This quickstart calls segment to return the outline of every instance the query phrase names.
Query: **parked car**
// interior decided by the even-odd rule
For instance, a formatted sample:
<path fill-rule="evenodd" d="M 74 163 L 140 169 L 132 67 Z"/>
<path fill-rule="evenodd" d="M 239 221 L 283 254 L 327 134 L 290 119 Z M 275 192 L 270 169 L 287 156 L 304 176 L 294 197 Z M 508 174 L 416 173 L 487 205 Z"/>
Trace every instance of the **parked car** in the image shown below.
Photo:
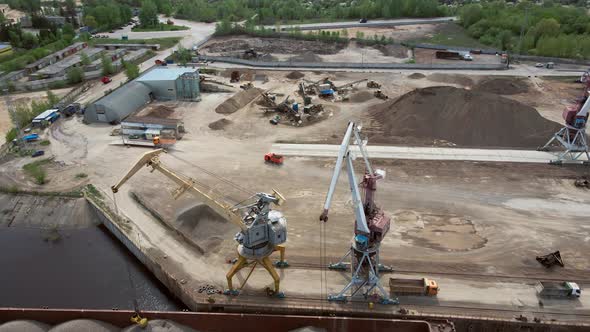
<path fill-rule="evenodd" d="M 359 20 L 359 23 L 367 23 L 367 19 L 365 18 L 363 18 Z"/>
<path fill-rule="evenodd" d="M 45 154 L 43 150 L 38 150 L 34 152 L 33 152 L 31 156 L 31 157 L 35 158 L 36 157 L 43 156 Z"/>
<path fill-rule="evenodd" d="M 542 63 L 537 63 L 536 62 L 535 67 L 539 68 L 543 68 L 544 66 L 544 64 Z"/>

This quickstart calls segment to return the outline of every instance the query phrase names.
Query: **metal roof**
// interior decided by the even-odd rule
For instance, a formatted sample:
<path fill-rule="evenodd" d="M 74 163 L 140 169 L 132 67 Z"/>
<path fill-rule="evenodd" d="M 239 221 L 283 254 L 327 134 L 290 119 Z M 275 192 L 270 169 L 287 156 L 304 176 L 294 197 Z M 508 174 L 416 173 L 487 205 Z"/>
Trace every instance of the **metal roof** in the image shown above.
<path fill-rule="evenodd" d="M 34 118 L 33 121 L 40 121 L 44 120 L 50 116 L 54 113 L 60 111 L 57 109 L 48 109 Z"/>
<path fill-rule="evenodd" d="M 151 81 L 176 80 L 180 76 L 185 73 L 191 73 L 196 72 L 196 69 L 187 67 L 158 67 L 151 70 L 136 80 L 140 82 Z"/>

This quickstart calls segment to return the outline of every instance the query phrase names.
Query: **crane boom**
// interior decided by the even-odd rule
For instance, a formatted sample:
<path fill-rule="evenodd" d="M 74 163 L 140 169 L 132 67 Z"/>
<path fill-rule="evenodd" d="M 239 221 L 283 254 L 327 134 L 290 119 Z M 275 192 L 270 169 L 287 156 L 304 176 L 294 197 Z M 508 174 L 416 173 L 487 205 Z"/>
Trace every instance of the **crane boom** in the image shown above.
<path fill-rule="evenodd" d="M 187 179 L 179 175 L 162 164 L 159 159 L 159 155 L 164 151 L 161 148 L 150 152 L 146 152 L 140 159 L 121 179 L 117 184 L 111 187 L 112 191 L 116 193 L 118 189 L 143 167 L 150 167 L 154 170 L 158 171 L 179 185 L 174 194 L 175 199 L 187 190 L 189 190 L 193 193 L 205 204 L 211 208 L 222 217 L 235 224 L 244 232 L 246 227 L 239 212 L 231 205 L 224 202 L 207 192 L 207 190 L 198 185 L 195 180 L 189 178 Z"/>
<path fill-rule="evenodd" d="M 369 174 L 373 174 L 373 169 L 368 158 L 368 155 L 361 139 L 359 127 L 356 126 L 354 122 L 349 122 L 348 126 L 339 150 L 334 171 L 326 198 L 323 212 L 320 217 L 320 220 L 326 222 L 328 219 L 328 214 L 331 204 L 333 196 L 340 174 L 342 168 L 342 164 L 345 158 L 352 158 L 350 148 L 350 141 L 352 136 L 354 135 L 355 139 L 365 163 L 366 169 Z M 354 173 L 353 169 L 349 167 L 350 171 Z M 358 191 L 358 186 L 355 186 Z"/>

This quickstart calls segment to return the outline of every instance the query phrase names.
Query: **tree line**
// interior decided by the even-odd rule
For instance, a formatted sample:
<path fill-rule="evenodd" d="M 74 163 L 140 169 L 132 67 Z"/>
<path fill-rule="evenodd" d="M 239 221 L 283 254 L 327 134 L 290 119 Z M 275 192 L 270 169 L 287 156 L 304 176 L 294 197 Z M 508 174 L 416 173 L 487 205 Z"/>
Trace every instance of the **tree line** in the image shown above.
<path fill-rule="evenodd" d="M 590 18 L 585 11 L 574 7 L 566 7 L 547 1 L 541 6 L 526 1 L 513 5 L 500 1 L 472 4 L 464 6 L 459 12 L 461 25 L 466 28 L 469 35 L 477 39 L 484 44 L 505 50 L 518 53 L 545 56 L 576 58 L 590 58 Z"/>
<path fill-rule="evenodd" d="M 326 20 L 372 18 L 424 17 L 433 17 L 447 15 L 446 7 L 440 5 L 437 0 L 371 0 L 349 1 L 320 1 L 306 2 L 294 0 L 233 0 L 217 1 L 195 0 L 180 0 L 173 9 L 175 17 L 192 20 L 210 22 L 226 19 L 230 21 L 236 21 L 248 19 L 253 21 L 257 24 L 273 24 L 279 21 L 295 21 L 321 19 Z"/>

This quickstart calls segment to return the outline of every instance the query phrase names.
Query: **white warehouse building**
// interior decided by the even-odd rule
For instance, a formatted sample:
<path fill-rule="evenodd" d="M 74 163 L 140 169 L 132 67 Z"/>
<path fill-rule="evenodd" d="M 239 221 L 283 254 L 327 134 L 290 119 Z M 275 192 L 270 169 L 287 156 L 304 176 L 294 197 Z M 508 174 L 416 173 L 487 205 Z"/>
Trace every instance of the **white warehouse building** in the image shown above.
<path fill-rule="evenodd" d="M 200 101 L 199 78 L 199 74 L 196 69 L 188 67 L 177 67 L 167 66 L 165 67 L 156 67 L 150 70 L 131 82 L 126 84 L 88 106 L 85 112 L 84 117 L 85 122 L 90 123 L 102 122 L 111 123 L 118 123 L 144 106 L 154 100 L 167 101 L 173 100 L 190 101 Z"/>

